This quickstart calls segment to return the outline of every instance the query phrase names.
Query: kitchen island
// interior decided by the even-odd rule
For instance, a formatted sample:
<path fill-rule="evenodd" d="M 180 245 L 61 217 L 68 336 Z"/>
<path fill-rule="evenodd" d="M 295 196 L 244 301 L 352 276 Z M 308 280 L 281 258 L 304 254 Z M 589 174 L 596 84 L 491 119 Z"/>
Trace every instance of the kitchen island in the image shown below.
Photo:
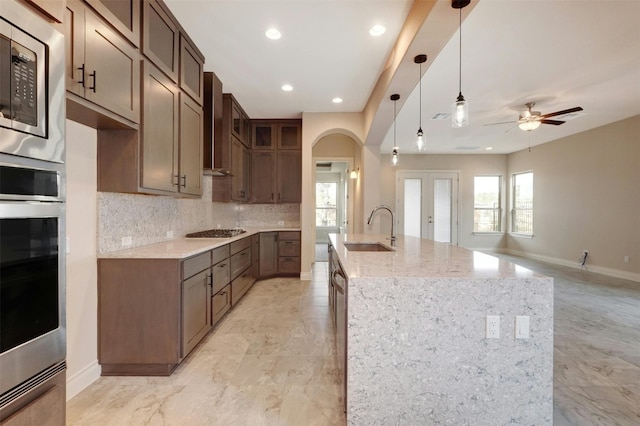
<path fill-rule="evenodd" d="M 409 425 L 448 424 L 452 425 L 553 424 L 553 279 L 486 254 L 424 239 L 400 236 L 391 251 L 357 251 L 347 249 L 349 243 L 381 243 L 391 249 L 384 235 L 360 234 L 331 234 L 331 245 L 346 277 L 346 410 L 348 425 Z M 487 316 L 498 316 L 498 338 L 486 338 L 488 331 L 496 332 L 495 326 L 487 327 Z"/>

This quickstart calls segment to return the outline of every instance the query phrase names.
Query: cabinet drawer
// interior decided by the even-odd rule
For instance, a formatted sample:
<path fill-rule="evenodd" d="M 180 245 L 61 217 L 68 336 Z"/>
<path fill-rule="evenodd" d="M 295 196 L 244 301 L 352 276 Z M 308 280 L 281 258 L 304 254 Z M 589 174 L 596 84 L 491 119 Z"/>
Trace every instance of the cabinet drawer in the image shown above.
<path fill-rule="evenodd" d="M 230 263 L 229 259 L 225 259 L 212 267 L 212 288 L 213 293 L 217 293 L 219 291 L 230 282 L 231 278 L 230 269 Z"/>
<path fill-rule="evenodd" d="M 224 315 L 231 307 L 231 285 L 229 284 L 223 288 L 223 289 L 212 296 L 211 304 L 212 306 L 212 325 L 215 325 Z"/>
<path fill-rule="evenodd" d="M 249 289 L 254 282 L 250 267 L 239 276 L 232 281 L 231 285 L 232 289 L 231 293 L 232 299 L 232 306 L 236 305 L 242 297 Z"/>
<path fill-rule="evenodd" d="M 300 241 L 280 240 L 278 246 L 278 252 L 279 256 L 286 256 L 290 257 L 295 256 L 300 256 Z"/>
<path fill-rule="evenodd" d="M 185 279 L 194 275 L 210 267 L 211 265 L 211 251 L 206 252 L 187 259 L 183 261 L 182 278 Z"/>
<path fill-rule="evenodd" d="M 300 241 L 300 232 L 298 231 L 280 231 L 279 234 L 279 240 L 295 240 Z"/>
<path fill-rule="evenodd" d="M 230 254 L 235 254 L 246 248 L 250 247 L 251 245 L 251 237 L 247 237 L 240 240 L 235 241 L 230 243 Z"/>
<path fill-rule="evenodd" d="M 215 264 L 219 262 L 228 258 L 230 254 L 229 249 L 229 245 L 226 245 L 212 250 L 211 253 L 211 264 Z"/>
<path fill-rule="evenodd" d="M 240 252 L 235 254 L 230 258 L 231 270 L 231 279 L 233 280 L 243 271 L 248 268 L 251 264 L 251 248 L 249 247 Z"/>
<path fill-rule="evenodd" d="M 300 273 L 300 257 L 279 257 L 278 262 L 278 273 L 283 274 L 293 274 Z"/>

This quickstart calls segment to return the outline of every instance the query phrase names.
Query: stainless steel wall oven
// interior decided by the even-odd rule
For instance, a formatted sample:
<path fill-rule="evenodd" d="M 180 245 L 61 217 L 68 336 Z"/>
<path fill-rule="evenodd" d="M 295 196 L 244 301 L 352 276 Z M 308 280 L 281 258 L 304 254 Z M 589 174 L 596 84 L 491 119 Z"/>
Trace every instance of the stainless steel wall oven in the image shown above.
<path fill-rule="evenodd" d="M 65 117 L 64 40 L 62 35 L 20 2 L 13 0 L 0 0 L 0 422 L 18 404 L 54 375 L 65 369 L 66 346 L 65 261 L 65 206 L 64 123 Z"/>

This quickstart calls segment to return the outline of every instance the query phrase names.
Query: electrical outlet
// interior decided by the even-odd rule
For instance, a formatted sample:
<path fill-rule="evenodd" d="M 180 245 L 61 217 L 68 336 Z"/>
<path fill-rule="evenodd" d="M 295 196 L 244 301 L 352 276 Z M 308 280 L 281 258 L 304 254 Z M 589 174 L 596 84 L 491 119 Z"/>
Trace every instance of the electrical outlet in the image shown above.
<path fill-rule="evenodd" d="M 130 236 L 125 236 L 124 238 L 123 236 L 121 241 L 122 247 L 128 247 L 132 245 L 132 237 Z"/>
<path fill-rule="evenodd" d="M 170 239 L 174 238 L 174 231 L 172 230 L 170 230 L 166 232 L 166 236 L 169 240 Z"/>
<path fill-rule="evenodd" d="M 529 316 L 515 316 L 515 339 L 529 339 L 530 318 Z"/>
<path fill-rule="evenodd" d="M 488 315 L 486 318 L 486 338 L 500 338 L 500 316 L 496 316 Z"/>
<path fill-rule="evenodd" d="M 624 263 L 630 263 L 630 256 L 626 255 L 624 257 Z"/>

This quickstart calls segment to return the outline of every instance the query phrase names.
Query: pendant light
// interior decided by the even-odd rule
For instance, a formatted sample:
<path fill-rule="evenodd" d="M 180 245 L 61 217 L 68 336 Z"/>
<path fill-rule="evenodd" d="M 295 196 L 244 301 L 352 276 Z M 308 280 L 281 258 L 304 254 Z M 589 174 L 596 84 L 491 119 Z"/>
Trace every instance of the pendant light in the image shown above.
<path fill-rule="evenodd" d="M 392 150 L 391 161 L 391 165 L 395 167 L 398 165 L 399 159 L 398 151 L 399 149 L 396 143 L 396 103 L 400 98 L 400 94 L 393 94 L 389 97 L 394 103 L 394 113 L 393 117 L 394 135 L 393 137 L 394 141 L 394 145 Z"/>
<path fill-rule="evenodd" d="M 470 3 L 470 0 L 452 0 L 452 7 L 459 9 L 459 87 L 459 94 L 452 106 L 452 111 L 451 115 L 452 119 L 452 127 L 457 128 L 466 126 L 469 122 L 468 102 L 465 99 L 461 92 L 461 68 L 462 46 L 461 21 L 461 15 L 462 9 Z"/>
<path fill-rule="evenodd" d="M 421 152 L 426 151 L 426 145 L 424 140 L 423 131 L 421 125 L 421 116 L 422 118 L 421 107 L 422 103 L 421 98 L 421 91 L 422 93 L 421 85 L 422 73 L 421 69 L 422 63 L 426 62 L 427 58 L 427 54 L 421 54 L 414 57 L 414 62 L 419 64 L 420 68 L 419 75 L 419 128 L 417 132 L 417 138 L 415 147 L 416 151 Z"/>

